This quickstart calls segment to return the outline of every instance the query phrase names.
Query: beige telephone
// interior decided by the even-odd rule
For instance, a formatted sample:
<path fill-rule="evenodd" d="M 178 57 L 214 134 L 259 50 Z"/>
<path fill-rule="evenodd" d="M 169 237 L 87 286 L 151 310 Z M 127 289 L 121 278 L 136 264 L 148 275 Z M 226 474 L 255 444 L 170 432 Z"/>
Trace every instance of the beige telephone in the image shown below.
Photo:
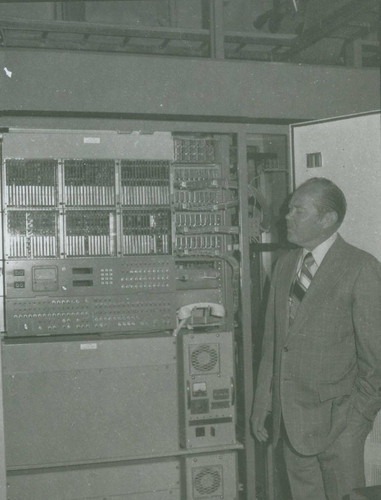
<path fill-rule="evenodd" d="M 173 332 L 173 336 L 177 336 L 180 330 L 185 326 L 187 322 L 191 317 L 194 310 L 199 309 L 209 309 L 211 316 L 221 317 L 225 317 L 225 309 L 222 304 L 206 302 L 199 302 L 185 305 L 181 307 L 177 310 L 177 314 L 178 324 L 176 328 Z"/>

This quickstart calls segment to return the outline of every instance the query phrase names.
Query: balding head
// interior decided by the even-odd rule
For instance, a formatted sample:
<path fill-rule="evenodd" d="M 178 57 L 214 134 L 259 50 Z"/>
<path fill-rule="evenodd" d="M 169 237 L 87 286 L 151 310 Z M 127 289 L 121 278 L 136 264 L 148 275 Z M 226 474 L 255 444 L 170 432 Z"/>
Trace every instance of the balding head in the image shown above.
<path fill-rule="evenodd" d="M 297 190 L 304 189 L 310 189 L 315 194 L 314 198 L 316 207 L 320 215 L 322 216 L 328 212 L 334 211 L 337 215 L 336 229 L 340 226 L 344 219 L 346 212 L 347 205 L 345 196 L 341 189 L 333 182 L 323 177 L 315 177 L 306 181 L 297 188 Z"/>

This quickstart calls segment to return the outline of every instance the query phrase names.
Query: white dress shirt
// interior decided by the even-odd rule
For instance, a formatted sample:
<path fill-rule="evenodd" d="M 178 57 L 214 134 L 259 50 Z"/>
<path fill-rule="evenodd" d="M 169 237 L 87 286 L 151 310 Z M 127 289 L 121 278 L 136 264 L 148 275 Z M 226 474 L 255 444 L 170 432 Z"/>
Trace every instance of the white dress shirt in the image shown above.
<path fill-rule="evenodd" d="M 299 260 L 297 268 L 297 273 L 300 277 L 300 271 L 305 257 L 307 253 L 311 252 L 314 259 L 314 264 L 309 268 L 313 277 L 323 260 L 328 251 L 335 241 L 337 237 L 338 232 L 334 232 L 331 236 L 316 247 L 311 251 L 304 248 L 301 256 Z"/>

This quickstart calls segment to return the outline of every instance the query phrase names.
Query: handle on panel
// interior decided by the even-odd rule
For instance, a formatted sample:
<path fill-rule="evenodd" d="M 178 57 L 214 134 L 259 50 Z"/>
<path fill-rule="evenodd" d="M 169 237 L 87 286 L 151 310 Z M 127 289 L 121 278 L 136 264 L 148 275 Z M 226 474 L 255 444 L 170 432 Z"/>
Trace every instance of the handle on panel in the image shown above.
<path fill-rule="evenodd" d="M 198 309 L 210 309 L 213 316 L 224 317 L 225 315 L 225 309 L 223 305 L 215 303 L 205 302 L 196 303 L 188 304 L 183 306 L 177 311 L 177 315 L 180 320 L 188 318 L 191 316 L 193 310 Z"/>
<path fill-rule="evenodd" d="M 231 395 L 232 393 L 231 400 L 231 405 L 234 406 L 235 404 L 236 397 L 235 382 L 233 377 L 231 377 Z"/>
<path fill-rule="evenodd" d="M 186 391 L 187 399 L 187 409 L 190 409 L 191 403 L 191 390 L 190 383 L 191 382 L 187 381 Z"/>

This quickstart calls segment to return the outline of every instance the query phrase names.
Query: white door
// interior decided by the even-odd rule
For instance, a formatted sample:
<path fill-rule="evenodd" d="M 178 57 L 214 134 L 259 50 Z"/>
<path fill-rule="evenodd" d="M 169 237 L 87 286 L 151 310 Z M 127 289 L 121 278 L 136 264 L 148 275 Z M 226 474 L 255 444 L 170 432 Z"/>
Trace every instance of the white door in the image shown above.
<path fill-rule="evenodd" d="M 347 199 L 348 208 L 346 217 L 339 231 L 345 240 L 373 254 L 381 261 L 381 113 L 377 111 L 369 113 L 291 125 L 291 146 L 293 170 L 293 180 L 295 188 L 310 177 L 325 177 L 330 179 L 342 189 Z M 381 484 L 381 412 L 379 412 L 372 431 L 367 439 L 365 449 L 365 470 L 367 485 Z"/>

